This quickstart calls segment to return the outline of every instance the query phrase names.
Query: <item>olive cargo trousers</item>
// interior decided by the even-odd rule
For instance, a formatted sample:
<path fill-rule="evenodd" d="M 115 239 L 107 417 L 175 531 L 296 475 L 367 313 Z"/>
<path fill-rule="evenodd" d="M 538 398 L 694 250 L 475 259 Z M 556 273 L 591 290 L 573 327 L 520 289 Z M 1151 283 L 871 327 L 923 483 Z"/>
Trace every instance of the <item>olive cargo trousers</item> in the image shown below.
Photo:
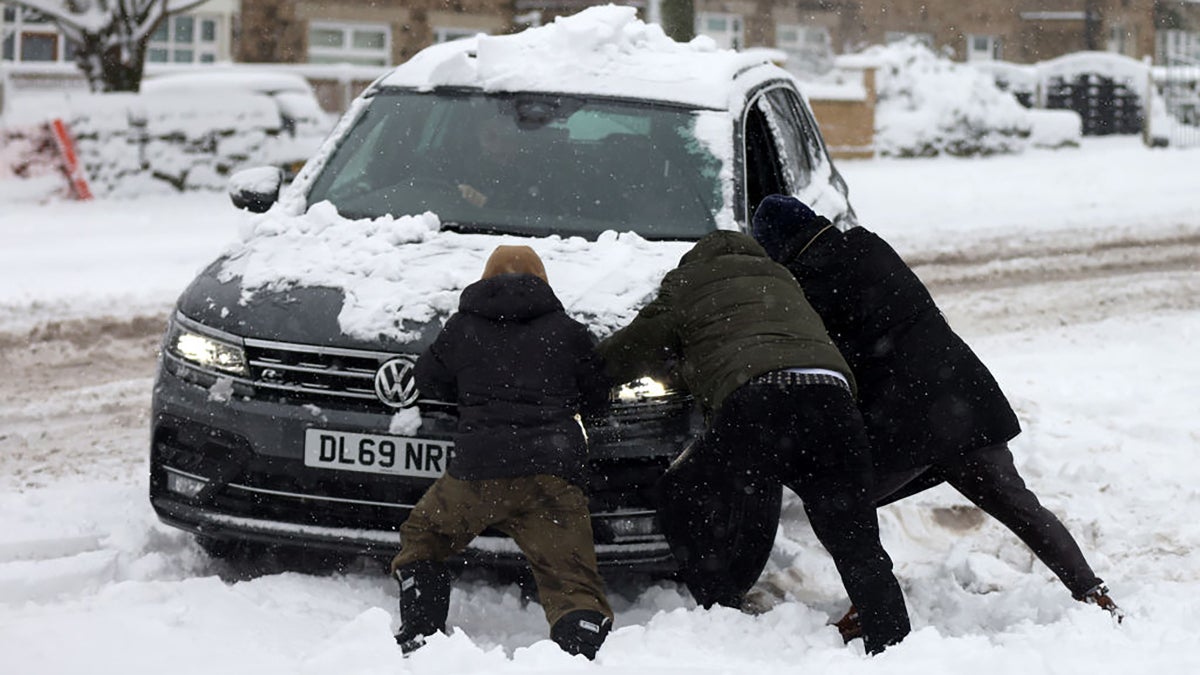
<path fill-rule="evenodd" d="M 580 488 L 557 476 L 540 475 L 484 480 L 459 480 L 447 474 L 439 478 L 418 502 L 400 530 L 402 549 L 391 562 L 393 576 L 397 568 L 419 561 L 441 562 L 460 552 L 483 530 L 490 527 L 509 535 L 522 551 L 530 564 L 547 620 L 551 627 L 567 613 L 578 610 L 596 610 L 612 620 L 613 614 L 605 596 L 603 582 L 598 572 L 587 498 Z"/>

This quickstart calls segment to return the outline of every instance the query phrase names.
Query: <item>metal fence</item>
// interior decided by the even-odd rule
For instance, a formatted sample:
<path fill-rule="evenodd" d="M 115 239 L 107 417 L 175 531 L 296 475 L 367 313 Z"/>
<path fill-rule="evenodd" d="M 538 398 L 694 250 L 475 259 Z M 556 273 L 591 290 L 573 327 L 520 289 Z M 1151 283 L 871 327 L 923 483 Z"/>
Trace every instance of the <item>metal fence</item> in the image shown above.
<path fill-rule="evenodd" d="M 1151 114 L 1148 120 L 1147 140 L 1152 145 L 1176 147 L 1200 147 L 1200 60 L 1193 58 L 1175 57 L 1167 60 L 1164 65 L 1155 67 L 1150 72 L 1157 95 L 1151 103 Z"/>
<path fill-rule="evenodd" d="M 1136 88 L 1113 77 L 1093 72 L 1080 72 L 1068 77 L 1056 76 L 1048 78 L 1044 85 L 1044 107 L 1050 109 L 1066 109 L 1076 111 L 1081 116 L 1083 136 L 1097 136 L 1115 134 L 1138 134 L 1143 128 L 1142 104 Z"/>

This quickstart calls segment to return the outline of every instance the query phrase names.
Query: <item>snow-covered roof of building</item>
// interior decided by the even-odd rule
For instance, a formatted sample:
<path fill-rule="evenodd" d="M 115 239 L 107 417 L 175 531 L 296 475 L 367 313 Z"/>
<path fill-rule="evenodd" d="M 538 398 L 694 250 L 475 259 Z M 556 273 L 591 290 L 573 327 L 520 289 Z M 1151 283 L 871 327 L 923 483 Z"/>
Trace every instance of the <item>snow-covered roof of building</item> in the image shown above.
<path fill-rule="evenodd" d="M 638 19 L 634 7 L 606 5 L 593 7 L 571 16 L 557 18 L 554 22 L 513 35 L 481 36 L 430 46 L 380 80 L 380 85 L 411 87 L 426 90 L 441 86 L 477 87 L 489 91 L 540 91 L 612 96 L 663 101 L 714 109 L 728 109 L 736 74 L 752 67 L 776 68 L 764 52 L 743 53 L 717 48 L 711 38 L 700 36 L 687 43 L 674 42 L 657 24 L 647 24 Z"/>

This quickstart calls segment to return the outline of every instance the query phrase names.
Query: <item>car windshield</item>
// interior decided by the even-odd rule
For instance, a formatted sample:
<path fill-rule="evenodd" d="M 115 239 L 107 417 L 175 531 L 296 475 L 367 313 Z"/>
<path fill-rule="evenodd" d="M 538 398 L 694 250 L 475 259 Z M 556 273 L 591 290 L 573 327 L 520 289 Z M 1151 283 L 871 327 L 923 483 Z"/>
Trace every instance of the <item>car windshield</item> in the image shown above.
<path fill-rule="evenodd" d="M 378 94 L 335 149 L 308 193 L 308 205 L 328 200 L 348 219 L 435 212 L 446 230 L 594 237 L 607 230 L 634 231 L 649 239 L 697 239 L 716 228 L 716 217 L 722 206 L 721 163 L 695 135 L 697 113 L 689 109 L 555 95 L 456 93 L 386 90 Z"/>

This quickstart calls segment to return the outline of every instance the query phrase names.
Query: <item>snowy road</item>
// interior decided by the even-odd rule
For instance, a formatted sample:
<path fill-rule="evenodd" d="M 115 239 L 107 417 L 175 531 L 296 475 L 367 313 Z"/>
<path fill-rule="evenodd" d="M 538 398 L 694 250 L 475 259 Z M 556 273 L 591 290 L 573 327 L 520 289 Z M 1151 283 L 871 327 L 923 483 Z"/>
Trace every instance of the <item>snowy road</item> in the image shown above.
<path fill-rule="evenodd" d="M 1008 533 L 941 487 L 880 512 L 884 537 L 905 590 L 916 633 L 879 659 L 862 658 L 860 644 L 845 648 L 826 622 L 843 609 L 843 593 L 828 557 L 815 545 L 798 503 L 785 501 L 784 526 L 755 598 L 772 610 L 758 616 L 695 609 L 688 595 L 670 584 L 616 586 L 617 629 L 594 664 L 571 661 L 545 640 L 545 621 L 536 605 L 522 606 L 516 586 L 456 583 L 450 617 L 459 630 L 402 662 L 391 644 L 393 585 L 367 565 L 334 577 L 284 573 L 237 581 L 223 578 L 188 536 L 157 523 L 146 500 L 145 459 L 155 350 L 171 300 L 192 273 L 235 235 L 238 224 L 218 196 L 93 205 L 22 206 L 0 211 L 0 227 L 12 245 L 0 252 L 0 647 L 5 673 L 148 672 L 202 673 L 515 673 L 585 671 L 632 673 L 844 672 L 849 673 L 1083 673 L 1200 672 L 1200 461 L 1200 362 L 1193 349 L 1200 336 L 1200 201 L 1192 184 L 1199 153 L 1152 153 L 1130 144 L 1103 143 L 1074 152 L 976 161 L 870 162 L 844 166 L 862 221 L 891 240 L 926 280 L 946 314 L 995 372 L 1020 415 L 1024 431 L 1012 445 L 1023 474 L 1049 507 L 1061 516 L 1131 616 L 1118 629 L 1103 612 L 1073 602 L 1047 569 Z M 63 249 L 73 226 L 110 234 L 98 261 L 94 243 Z M 1132 185 L 1106 182 L 1119 164 Z M 1010 205 L 1013 192 L 1041 206 Z M 1077 185 L 1052 178 L 1078 171 Z"/>

